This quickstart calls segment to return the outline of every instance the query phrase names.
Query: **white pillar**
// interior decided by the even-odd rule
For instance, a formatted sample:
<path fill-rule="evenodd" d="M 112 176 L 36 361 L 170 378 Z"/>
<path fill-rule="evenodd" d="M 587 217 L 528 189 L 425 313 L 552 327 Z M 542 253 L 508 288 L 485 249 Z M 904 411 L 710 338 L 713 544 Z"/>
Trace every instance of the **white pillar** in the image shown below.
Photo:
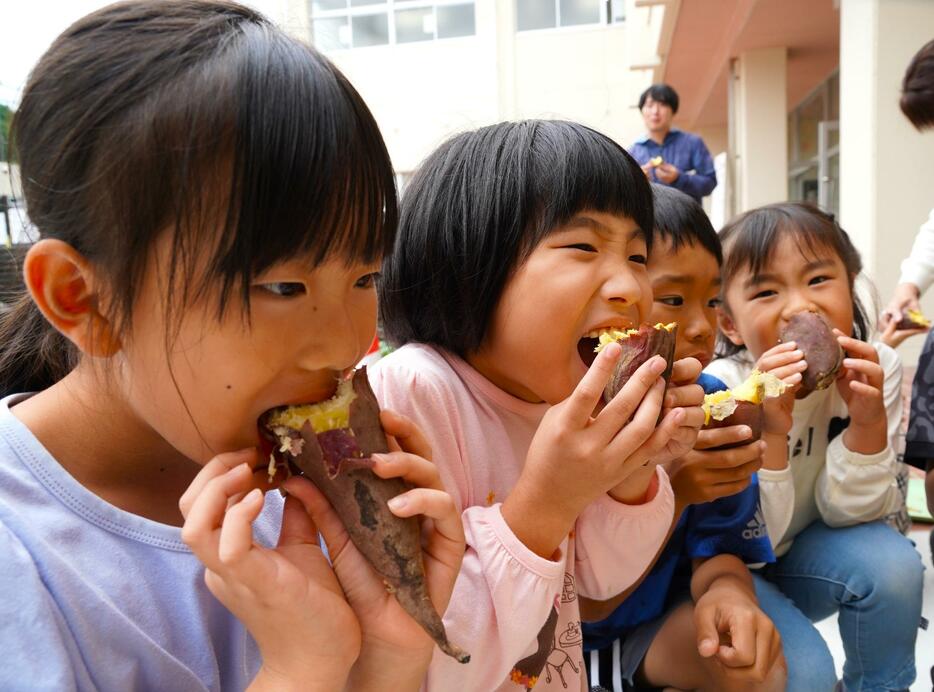
<path fill-rule="evenodd" d="M 908 254 L 917 231 L 934 205 L 934 132 L 918 133 L 900 111 L 898 104 L 903 76 L 912 55 L 934 36 L 934 3 L 930 0 L 841 0 L 840 97 L 840 220 L 862 254 L 866 274 L 874 281 L 884 307 L 890 297 L 898 279 L 900 262 Z M 914 337 L 900 349 L 907 363 L 915 360 L 923 340 Z M 934 315 L 934 293 L 928 292 L 924 305 L 926 315 Z"/>
<path fill-rule="evenodd" d="M 788 180 L 787 144 L 786 47 L 750 50 L 740 55 L 736 62 L 732 121 L 735 128 L 733 160 L 735 168 L 735 187 L 736 213 L 759 206 L 787 199 Z"/>

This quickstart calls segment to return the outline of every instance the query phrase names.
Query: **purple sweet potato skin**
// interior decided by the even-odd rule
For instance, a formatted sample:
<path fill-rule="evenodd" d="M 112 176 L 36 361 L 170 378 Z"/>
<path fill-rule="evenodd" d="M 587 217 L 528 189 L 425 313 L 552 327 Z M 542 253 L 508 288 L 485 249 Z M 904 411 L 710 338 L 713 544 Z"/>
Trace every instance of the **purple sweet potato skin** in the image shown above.
<path fill-rule="evenodd" d="M 737 406 L 732 414 L 722 420 L 711 419 L 708 423 L 704 425 L 702 429 L 714 429 L 740 425 L 748 425 L 752 432 L 751 436 L 744 440 L 709 449 L 714 450 L 728 449 L 752 443 L 760 439 L 764 423 L 764 410 L 762 405 L 746 401 L 738 401 Z"/>
<path fill-rule="evenodd" d="M 802 350 L 809 367 L 803 374 L 802 383 L 795 398 L 802 398 L 814 391 L 825 389 L 834 383 L 844 357 L 844 353 L 824 316 L 811 312 L 802 312 L 793 316 L 781 331 L 780 338 L 782 342 L 795 341 L 798 349 Z"/>
<path fill-rule="evenodd" d="M 611 378 L 604 391 L 604 399 L 607 403 L 611 401 L 641 365 L 655 355 L 660 355 L 666 360 L 666 368 L 662 375 L 667 386 L 672 370 L 677 330 L 677 324 L 670 330 L 658 329 L 652 324 L 645 323 L 640 326 L 638 334 L 634 334 L 627 339 L 618 342 L 622 347 L 622 353 Z"/>
<path fill-rule="evenodd" d="M 290 463 L 319 488 L 335 509 L 354 544 L 391 588 L 400 604 L 426 631 L 444 652 L 463 663 L 469 662 L 469 654 L 448 641 L 440 616 L 435 611 L 427 591 L 420 541 L 420 527 L 416 518 L 398 518 L 387 507 L 388 500 L 410 489 L 411 485 L 398 478 L 382 479 L 371 471 L 370 455 L 390 451 L 379 420 L 379 408 L 366 376 L 365 368 L 354 373 L 353 386 L 357 396 L 350 406 L 350 431 L 338 430 L 316 435 L 307 421 L 299 432 L 304 443 L 299 456 L 274 452 L 281 461 Z M 330 457 L 338 450 L 361 455 L 336 461 Z M 326 450 L 322 449 L 320 441 L 324 441 Z"/>

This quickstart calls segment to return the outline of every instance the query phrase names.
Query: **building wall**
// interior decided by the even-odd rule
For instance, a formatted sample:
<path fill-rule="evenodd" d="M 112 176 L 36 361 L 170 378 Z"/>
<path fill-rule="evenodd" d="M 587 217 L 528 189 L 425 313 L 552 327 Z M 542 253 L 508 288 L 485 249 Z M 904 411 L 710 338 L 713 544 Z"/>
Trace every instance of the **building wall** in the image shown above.
<path fill-rule="evenodd" d="M 572 27 L 532 32 L 515 32 L 514 3 L 509 0 L 476 0 L 476 36 L 456 39 L 335 51 L 328 54 L 359 91 L 377 118 L 397 172 L 411 172 L 430 151 L 453 133 L 506 119 L 544 117 L 574 119 L 596 128 L 627 147 L 642 132 L 642 119 L 636 107 L 639 93 L 651 83 L 651 68 L 632 70 L 630 66 L 639 59 L 642 41 L 658 32 L 662 17 L 661 8 L 640 12 L 630 1 L 629 16 L 638 23 L 639 43 L 627 45 L 627 31 L 633 22 L 597 27 Z M 288 0 L 282 24 L 306 41 L 310 34 L 306 0 Z"/>
<path fill-rule="evenodd" d="M 884 307 L 898 280 L 900 262 L 909 252 L 918 228 L 934 205 L 934 133 L 918 134 L 901 113 L 898 102 L 902 77 L 913 54 L 930 39 L 934 25 L 934 3 L 929 0 L 841 0 L 841 221 L 862 253 L 867 273 L 874 281 Z M 905 362 L 914 362 L 921 346 L 921 339 L 913 338 L 900 348 Z M 925 313 L 934 316 L 934 291 L 930 291 L 923 301 Z"/>

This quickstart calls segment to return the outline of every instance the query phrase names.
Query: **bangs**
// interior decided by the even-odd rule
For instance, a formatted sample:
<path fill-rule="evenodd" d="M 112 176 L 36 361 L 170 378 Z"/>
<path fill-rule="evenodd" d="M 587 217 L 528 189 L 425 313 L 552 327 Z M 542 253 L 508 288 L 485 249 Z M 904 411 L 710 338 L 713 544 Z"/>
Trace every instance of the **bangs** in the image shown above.
<path fill-rule="evenodd" d="M 725 255 L 722 272 L 725 281 L 747 267 L 752 275 L 759 275 L 768 265 L 782 237 L 793 237 L 802 257 L 810 259 L 815 257 L 820 250 L 828 250 L 842 259 L 851 279 L 862 270 L 861 260 L 846 235 L 831 216 L 809 205 L 788 203 L 764 207 L 748 212 L 726 226 L 720 233 Z"/>
<path fill-rule="evenodd" d="M 125 183 L 111 200 L 118 218 L 147 218 L 174 230 L 168 279 L 181 288 L 184 302 L 203 296 L 220 286 L 219 314 L 224 312 L 233 291 L 238 289 L 248 312 L 251 280 L 280 262 L 299 259 L 313 268 L 327 260 L 370 263 L 379 261 L 392 247 L 397 224 L 397 200 L 390 158 L 375 121 L 355 89 L 329 61 L 313 50 L 263 23 L 243 22 L 236 37 L 222 44 L 214 55 L 141 104 L 126 139 L 132 145 L 123 163 Z M 139 256 L 144 254 L 117 247 L 118 256 Z M 140 171 L 158 171 L 158 177 L 139 175 Z"/>
<path fill-rule="evenodd" d="M 529 124 L 528 174 L 518 177 L 523 187 L 519 194 L 532 211 L 529 230 L 522 248 L 527 254 L 549 233 L 566 224 L 581 211 L 587 210 L 632 218 L 643 232 L 650 249 L 653 235 L 653 203 L 651 190 L 640 167 L 624 149 L 607 137 L 579 124 L 559 121 L 534 121 Z M 515 136 L 523 136 L 525 132 L 516 129 Z"/>

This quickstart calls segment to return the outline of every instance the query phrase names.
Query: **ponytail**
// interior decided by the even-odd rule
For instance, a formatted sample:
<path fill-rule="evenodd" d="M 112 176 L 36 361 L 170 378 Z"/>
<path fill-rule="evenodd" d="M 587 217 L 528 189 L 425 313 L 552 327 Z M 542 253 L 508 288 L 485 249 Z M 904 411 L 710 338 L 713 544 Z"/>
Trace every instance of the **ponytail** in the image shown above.
<path fill-rule="evenodd" d="M 0 396 L 4 397 L 18 392 L 36 392 L 46 389 L 67 375 L 77 365 L 77 351 L 71 342 L 48 323 L 28 293 L 24 291 L 20 294 L 11 308 L 0 316 Z"/>

